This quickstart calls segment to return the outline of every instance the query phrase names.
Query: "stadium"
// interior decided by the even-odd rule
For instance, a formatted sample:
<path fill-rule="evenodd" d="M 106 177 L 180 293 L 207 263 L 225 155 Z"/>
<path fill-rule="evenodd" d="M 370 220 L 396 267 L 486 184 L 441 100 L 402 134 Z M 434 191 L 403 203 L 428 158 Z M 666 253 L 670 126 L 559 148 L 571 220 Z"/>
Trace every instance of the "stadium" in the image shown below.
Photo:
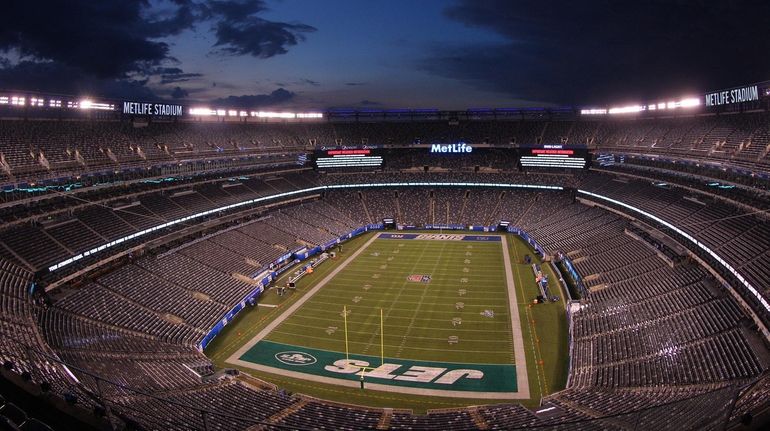
<path fill-rule="evenodd" d="M 770 86 L 766 19 L 770 6 L 756 2 L 543 2 L 495 0 L 290 2 L 267 0 L 153 0 L 137 2 L 73 0 L 66 2 L 14 2 L 4 8 L 0 47 L 0 429 L 14 430 L 570 430 L 760 430 L 770 426 Z"/>
<path fill-rule="evenodd" d="M 649 429 L 741 428 L 762 423 L 768 405 L 770 238 L 766 215 L 770 141 L 768 84 L 755 84 L 753 100 L 709 107 L 710 94 L 680 102 L 613 109 L 335 112 L 275 114 L 181 107 L 154 108 L 154 104 L 0 92 L 3 182 L 2 279 L 3 379 L 85 427 L 121 429 L 510 429 L 522 428 Z"/>

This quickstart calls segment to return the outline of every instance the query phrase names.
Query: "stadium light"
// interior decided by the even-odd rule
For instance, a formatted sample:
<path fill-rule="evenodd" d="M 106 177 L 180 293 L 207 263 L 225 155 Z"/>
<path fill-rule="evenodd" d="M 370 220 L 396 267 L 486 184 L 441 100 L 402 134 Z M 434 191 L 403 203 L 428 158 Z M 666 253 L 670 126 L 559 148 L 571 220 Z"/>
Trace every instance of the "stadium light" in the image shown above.
<path fill-rule="evenodd" d="M 291 119 L 296 117 L 296 113 L 284 112 L 270 112 L 258 111 L 256 116 L 260 118 L 274 118 Z"/>
<path fill-rule="evenodd" d="M 644 111 L 651 111 L 684 108 L 691 108 L 699 106 L 701 103 L 700 98 L 694 97 L 686 97 L 679 100 L 673 100 L 666 102 L 661 102 L 656 104 L 623 106 L 619 107 L 615 107 L 608 109 L 593 108 L 589 109 L 581 109 L 581 115 L 627 114 L 637 113 Z"/>
<path fill-rule="evenodd" d="M 581 109 L 581 115 L 603 115 L 607 114 L 607 109 L 599 109 L 593 108 L 595 109 Z"/>
<path fill-rule="evenodd" d="M 612 115 L 615 114 L 622 114 L 637 113 L 645 110 L 645 107 L 640 105 L 632 105 L 630 106 L 618 107 L 609 109 L 608 113 Z"/>
<path fill-rule="evenodd" d="M 198 107 L 196 108 L 191 108 L 189 111 L 190 115 L 197 116 L 212 116 L 218 114 L 213 110 L 209 108 L 202 107 Z"/>
<path fill-rule="evenodd" d="M 311 112 L 309 113 L 297 113 L 296 116 L 298 118 L 308 118 L 306 119 L 313 118 L 323 118 L 323 113 Z"/>
<path fill-rule="evenodd" d="M 77 104 L 71 107 L 79 107 L 80 109 L 87 110 L 91 109 L 100 110 L 114 110 L 114 105 L 112 104 L 94 102 L 87 99 L 85 99 L 78 102 Z"/>

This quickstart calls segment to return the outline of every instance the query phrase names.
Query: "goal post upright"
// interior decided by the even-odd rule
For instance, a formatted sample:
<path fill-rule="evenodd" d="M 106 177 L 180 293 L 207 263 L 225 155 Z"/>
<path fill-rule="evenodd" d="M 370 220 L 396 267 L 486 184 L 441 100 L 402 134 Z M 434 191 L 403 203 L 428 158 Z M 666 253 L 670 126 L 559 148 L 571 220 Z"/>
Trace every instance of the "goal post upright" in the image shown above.
<path fill-rule="evenodd" d="M 344 329 L 345 337 L 345 348 L 346 358 L 349 362 L 349 352 L 348 341 L 347 320 L 347 313 L 346 306 L 343 306 Z"/>
<path fill-rule="evenodd" d="M 383 314 L 383 310 L 381 307 L 380 312 L 380 326 L 381 332 L 380 330 L 381 340 L 381 365 L 384 365 L 384 335 Z"/>

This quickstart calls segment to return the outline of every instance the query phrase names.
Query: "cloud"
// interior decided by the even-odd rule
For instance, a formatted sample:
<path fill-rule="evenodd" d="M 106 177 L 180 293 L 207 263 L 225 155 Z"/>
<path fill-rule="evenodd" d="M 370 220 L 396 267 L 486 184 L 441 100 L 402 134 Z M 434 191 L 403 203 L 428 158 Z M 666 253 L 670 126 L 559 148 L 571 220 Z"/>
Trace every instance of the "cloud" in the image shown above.
<path fill-rule="evenodd" d="M 208 14 L 216 19 L 216 23 L 213 28 L 216 38 L 215 47 L 219 47 L 219 52 L 229 55 L 249 55 L 260 58 L 268 58 L 289 52 L 287 47 L 296 45 L 305 39 L 305 34 L 315 32 L 316 28 L 306 24 L 269 21 L 256 15 L 267 10 L 263 0 L 242 0 L 240 1 L 210 1 L 208 7 Z"/>
<path fill-rule="evenodd" d="M 759 53 L 770 51 L 765 21 L 770 14 L 770 2 L 755 0 L 739 0 L 716 2 L 711 0 L 614 2 L 601 0 L 544 2 L 535 0 L 492 0 L 486 1 L 460 0 L 445 10 L 446 17 L 467 26 L 489 31 L 500 37 L 497 42 L 437 45 L 419 62 L 418 67 L 435 75 L 458 80 L 485 91 L 505 93 L 516 98 L 547 102 L 579 104 L 683 95 L 687 92 L 719 88 L 766 79 L 766 71 L 770 69 L 770 57 Z M 749 48 L 750 54 L 741 54 L 736 48 Z"/>
<path fill-rule="evenodd" d="M 203 77 L 203 74 L 197 73 L 186 73 L 181 69 L 177 67 L 164 67 L 155 69 L 153 75 L 160 75 L 160 83 L 164 84 L 182 82 L 188 81 L 192 79 Z"/>
<path fill-rule="evenodd" d="M 264 58 L 286 53 L 288 49 L 304 40 L 305 34 L 314 31 L 314 27 L 304 24 L 271 21 L 258 16 L 267 10 L 263 0 L 207 1 L 201 0 L 121 1 L 69 0 L 65 2 L 47 2 L 43 5 L 35 2 L 13 1 L 4 6 L 0 15 L 0 66 L 3 74 L 17 83 L 27 83 L 20 90 L 46 87 L 51 91 L 63 92 L 76 87 L 111 90 L 108 97 L 135 87 L 135 98 L 155 93 L 146 86 L 153 86 L 158 93 L 169 94 L 162 86 L 204 78 L 202 74 L 185 71 L 171 52 L 173 37 L 203 25 L 212 32 L 215 40 L 209 52 L 221 52 L 231 55 L 246 55 Z M 57 77 L 48 73 L 54 69 L 66 73 L 67 81 L 60 86 Z M 34 81 L 18 74 L 24 70 L 32 70 L 34 76 L 48 81 Z"/>
<path fill-rule="evenodd" d="M 295 93 L 289 91 L 282 88 L 280 88 L 268 94 L 252 95 L 231 96 L 224 98 L 217 99 L 213 102 L 215 106 L 220 106 L 236 108 L 242 108 L 246 109 L 272 106 L 284 103 L 290 101 L 296 96 Z"/>
<path fill-rule="evenodd" d="M 312 80 L 308 79 L 303 79 L 299 82 L 313 86 L 320 86 L 320 83 L 317 81 Z"/>
<path fill-rule="evenodd" d="M 129 72 L 134 72 L 151 65 L 157 65 L 170 59 L 168 44 L 157 39 L 176 34 L 191 24 L 190 19 L 181 19 L 177 14 L 165 20 L 154 20 L 146 14 L 150 4 L 139 1 L 115 2 L 84 0 L 73 0 L 65 2 L 47 2 L 43 8 L 39 3 L 21 1 L 5 4 L 0 19 L 0 51 L 18 50 L 23 59 L 53 61 L 71 68 L 76 68 L 98 78 L 125 78 Z M 178 13 L 185 15 L 189 13 L 189 6 L 178 7 Z"/>
<path fill-rule="evenodd" d="M 171 94 L 170 94 L 173 99 L 183 99 L 188 97 L 189 96 L 189 92 L 177 86 L 172 90 Z"/>
<path fill-rule="evenodd" d="M 364 106 L 380 106 L 383 104 L 380 102 L 374 101 L 366 99 L 359 102 L 359 105 Z"/>
<path fill-rule="evenodd" d="M 348 82 L 344 84 L 347 86 L 359 86 L 366 85 L 366 83 L 364 82 Z"/>
<path fill-rule="evenodd" d="M 79 69 L 54 62 L 43 62 L 23 61 L 15 65 L 0 68 L 0 82 L 7 88 L 35 91 L 97 96 L 122 99 L 158 99 L 157 94 L 146 86 L 147 80 L 123 79 L 119 80 L 99 78 L 85 74 Z"/>

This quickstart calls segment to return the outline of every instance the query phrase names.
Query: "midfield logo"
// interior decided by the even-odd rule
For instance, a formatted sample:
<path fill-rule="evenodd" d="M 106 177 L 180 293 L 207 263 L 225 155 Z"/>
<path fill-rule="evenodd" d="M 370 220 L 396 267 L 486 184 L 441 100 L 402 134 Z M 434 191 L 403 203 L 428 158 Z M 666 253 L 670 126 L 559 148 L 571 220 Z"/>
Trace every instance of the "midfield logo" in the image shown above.
<path fill-rule="evenodd" d="M 409 276 L 408 275 L 407 280 L 411 282 L 422 283 L 428 283 L 432 280 L 430 275 L 417 274 L 413 274 Z"/>
<path fill-rule="evenodd" d="M 301 366 L 313 364 L 317 362 L 316 358 L 308 353 L 295 351 L 289 351 L 285 352 L 282 352 L 275 354 L 275 358 L 279 361 L 285 364 L 290 365 L 294 365 Z"/>

